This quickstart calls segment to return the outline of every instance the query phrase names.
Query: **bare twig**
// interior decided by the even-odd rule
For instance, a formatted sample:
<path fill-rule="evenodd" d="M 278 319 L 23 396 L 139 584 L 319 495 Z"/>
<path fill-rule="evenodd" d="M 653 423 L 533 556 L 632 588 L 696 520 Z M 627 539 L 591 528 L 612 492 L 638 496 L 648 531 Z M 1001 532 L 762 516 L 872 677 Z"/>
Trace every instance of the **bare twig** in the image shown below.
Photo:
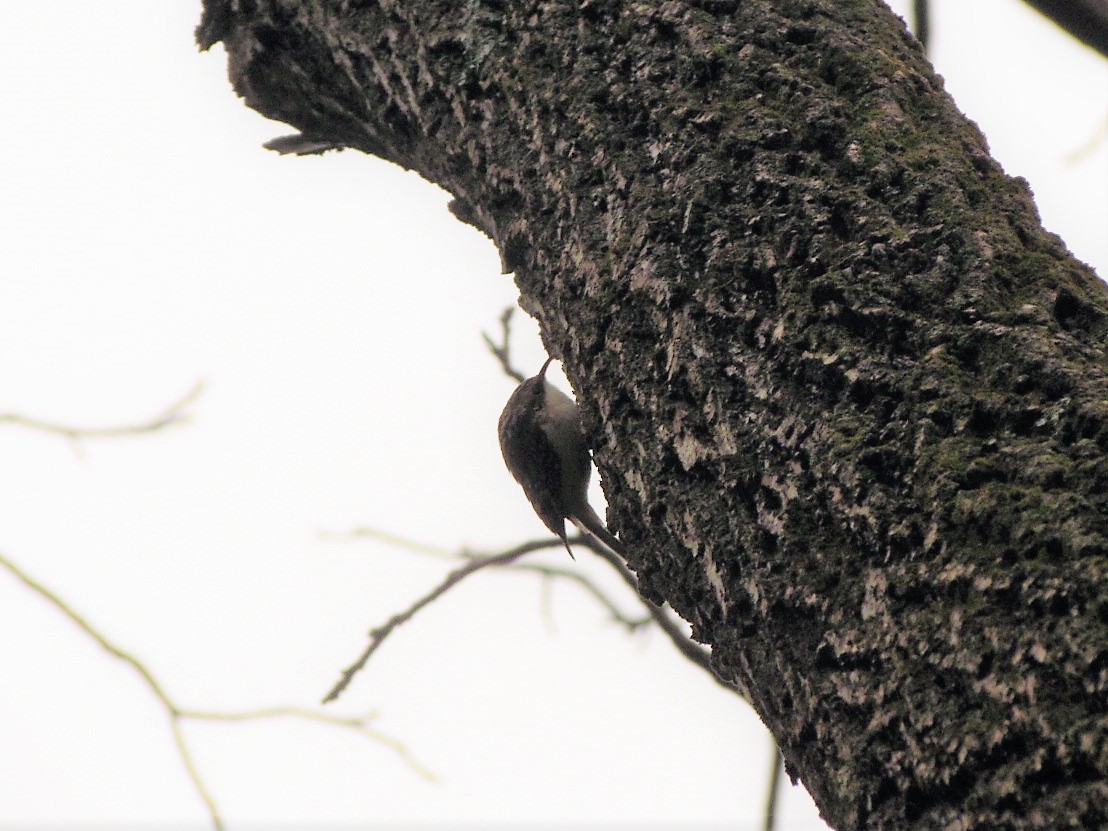
<path fill-rule="evenodd" d="M 178 712 L 182 718 L 218 722 L 238 722 L 290 718 L 316 722 L 355 731 L 391 749 L 415 772 L 428 781 L 437 781 L 438 777 L 415 758 L 401 742 L 371 727 L 371 723 L 376 717 L 376 712 L 360 716 L 343 716 L 297 707 L 272 707 L 242 711 L 213 711 L 189 709 L 183 709 Z"/>
<path fill-rule="evenodd" d="M 225 828 L 216 803 L 197 768 L 182 728 L 184 720 L 222 721 L 226 722 L 291 717 L 353 729 L 391 748 L 417 773 L 427 779 L 434 779 L 433 774 L 413 759 L 403 745 L 369 727 L 370 716 L 358 718 L 337 716 L 294 707 L 281 707 L 234 712 L 208 711 L 181 707 L 173 700 L 159 681 L 140 660 L 110 640 L 50 589 L 30 576 L 4 555 L 0 553 L 0 565 L 30 589 L 50 603 L 107 652 L 130 666 L 143 680 L 151 692 L 162 705 L 170 722 L 171 733 L 180 758 L 188 776 L 208 812 L 213 828 L 220 830 Z"/>
<path fill-rule="evenodd" d="M 576 583 L 609 611 L 613 620 L 633 632 L 651 622 L 651 617 L 632 618 L 621 610 L 596 584 L 585 575 L 573 569 L 534 563 L 509 562 L 489 564 L 504 570 L 523 571 L 539 574 L 547 578 L 568 580 Z M 336 540 L 374 539 L 412 552 L 455 561 L 480 559 L 487 556 L 463 551 L 459 552 L 428 544 L 368 526 L 361 526 L 346 532 L 319 532 L 320 539 Z M 567 538 L 570 545 L 588 545 L 588 539 L 583 536 L 571 536 Z M 551 540 L 546 547 L 561 548 L 561 540 Z"/>
<path fill-rule="evenodd" d="M 89 438 L 102 438 L 138 435 L 157 431 L 173 424 L 184 422 L 189 418 L 185 411 L 199 396 L 203 388 L 203 382 L 198 381 L 185 395 L 150 420 L 131 425 L 96 428 L 82 428 L 29 417 L 18 413 L 10 412 L 0 413 L 0 424 L 8 423 L 62 436 L 74 441 Z"/>
<path fill-rule="evenodd" d="M 374 653 L 395 628 L 408 621 L 423 608 L 435 600 L 471 574 L 488 566 L 508 563 L 529 552 L 548 547 L 549 543 L 545 542 L 539 543 L 526 543 L 502 553 L 490 556 L 469 558 L 466 564 L 453 571 L 434 589 L 417 600 L 404 611 L 393 616 L 381 626 L 369 631 L 370 642 L 356 661 L 342 672 L 340 679 L 322 700 L 324 704 L 336 699 L 345 689 Z"/>
<path fill-rule="evenodd" d="M 467 560 L 466 564 L 452 572 L 437 586 L 406 609 L 369 633 L 370 641 L 358 660 L 344 671 L 339 681 L 324 699 L 324 703 L 334 700 L 348 686 L 354 675 L 362 669 L 379 646 L 394 630 L 466 577 L 487 566 L 538 573 L 548 577 L 571 579 L 579 584 L 612 613 L 614 619 L 632 631 L 646 624 L 646 620 L 627 617 L 588 577 L 575 571 L 558 567 L 516 562 L 524 554 L 557 546 L 561 542 L 553 539 L 549 541 L 532 541 L 496 555 L 476 555 L 466 552 L 454 553 L 452 557 Z M 682 655 L 711 675 L 714 681 L 748 701 L 750 695 L 737 684 L 720 678 L 711 667 L 709 650 L 694 643 L 665 609 L 639 596 L 637 579 L 617 554 L 587 536 L 569 537 L 569 544 L 587 547 L 610 564 L 643 604 L 649 615 Z M 356 530 L 356 536 L 378 539 L 408 550 L 442 556 L 443 550 L 389 533 L 363 527 Z"/>
<path fill-rule="evenodd" d="M 482 337 L 490 351 L 499 361 L 505 373 L 519 382 L 526 380 L 526 376 L 512 366 L 510 356 L 510 323 L 514 310 L 513 305 L 505 308 L 499 319 L 501 326 L 501 339 L 499 345 L 486 333 L 482 332 Z"/>
<path fill-rule="evenodd" d="M 173 738 L 183 765 L 199 796 L 207 809 L 213 828 L 217 831 L 222 831 L 225 827 L 216 802 L 203 779 L 193 759 L 191 751 L 183 733 L 180 714 L 174 711 L 171 705 L 163 699 L 162 703 L 167 707 Z"/>
<path fill-rule="evenodd" d="M 625 613 L 592 581 L 586 575 L 568 568 L 531 563 L 521 563 L 515 562 L 502 567 L 506 570 L 535 573 L 547 578 L 568 580 L 577 584 L 608 611 L 613 621 L 621 625 L 630 632 L 635 632 L 653 621 L 653 616 L 632 617 Z M 570 544 L 586 544 L 585 539 L 569 537 Z M 558 539 L 550 547 L 561 547 Z"/>

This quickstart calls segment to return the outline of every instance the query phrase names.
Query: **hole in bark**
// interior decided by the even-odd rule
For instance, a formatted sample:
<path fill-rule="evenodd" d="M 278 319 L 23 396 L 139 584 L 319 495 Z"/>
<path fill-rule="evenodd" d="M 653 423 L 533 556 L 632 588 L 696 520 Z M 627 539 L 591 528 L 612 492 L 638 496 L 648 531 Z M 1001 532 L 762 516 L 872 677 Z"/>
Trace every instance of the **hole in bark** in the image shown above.
<path fill-rule="evenodd" d="M 997 801 L 996 806 L 996 811 L 998 815 L 1004 812 L 1017 813 L 1023 813 L 1025 809 L 1020 799 L 1014 794 L 1007 794 Z"/>
<path fill-rule="evenodd" d="M 428 43 L 428 52 L 433 55 L 450 55 L 463 56 L 466 51 L 465 46 L 459 38 L 450 36 L 446 37 L 434 38 Z"/>
<path fill-rule="evenodd" d="M 1051 613 L 1059 617 L 1066 617 L 1070 615 L 1074 607 L 1073 601 L 1069 597 L 1062 595 L 1057 595 L 1051 600 L 1050 607 Z"/>
<path fill-rule="evenodd" d="M 1098 604 L 1097 611 L 1097 617 L 1102 624 L 1108 625 L 1108 601 L 1103 601 Z"/>
<path fill-rule="evenodd" d="M 1108 440 L 1102 419 L 1096 414 L 1088 412 L 1077 411 L 1070 413 L 1061 430 L 1061 437 L 1064 444 L 1070 445 L 1081 439 L 1093 439 L 1102 450 L 1108 445 Z"/>
<path fill-rule="evenodd" d="M 1057 759 L 1052 756 L 1048 756 L 1041 760 L 1039 769 L 1030 771 L 1025 781 L 1028 786 L 1041 786 L 1048 789 L 1064 785 L 1070 782 L 1070 778 L 1067 772 Z"/>
<path fill-rule="evenodd" d="M 990 408 L 980 403 L 975 404 L 972 412 L 967 422 L 967 429 L 977 435 L 989 435 L 995 432 L 998 426 L 998 421 L 997 416 Z"/>
<path fill-rule="evenodd" d="M 928 418 L 945 434 L 949 434 L 953 428 L 953 419 L 948 411 L 935 409 L 927 414 Z"/>
<path fill-rule="evenodd" d="M 814 663 L 816 668 L 825 670 L 838 668 L 838 662 L 829 644 L 825 643 L 820 643 L 816 650 Z"/>
<path fill-rule="evenodd" d="M 818 736 L 813 724 L 807 723 L 802 729 L 798 737 L 798 744 L 806 744 L 814 742 L 818 740 Z M 791 708 L 792 702 L 791 697 L 789 697 L 789 703 Z"/>
<path fill-rule="evenodd" d="M 922 791 L 917 787 L 913 785 L 906 790 L 904 795 L 905 807 L 905 819 L 912 823 L 919 818 L 929 803 Z"/>
<path fill-rule="evenodd" d="M 816 36 L 816 28 L 809 24 L 800 23 L 790 26 L 785 33 L 786 40 L 790 43 L 800 45 L 804 45 L 813 42 Z"/>
<path fill-rule="evenodd" d="M 1054 537 L 1045 541 L 1043 545 L 1044 550 L 1048 557 L 1056 560 L 1061 558 L 1063 553 L 1063 544 L 1059 538 Z"/>
<path fill-rule="evenodd" d="M 657 40 L 672 43 L 678 41 L 678 33 L 676 27 L 673 22 L 663 19 L 659 17 L 655 17 L 652 21 L 659 39 Z"/>
<path fill-rule="evenodd" d="M 967 339 L 957 342 L 952 343 L 949 349 L 950 353 L 968 370 L 973 371 L 977 369 L 980 356 L 980 349 L 977 344 Z"/>
<path fill-rule="evenodd" d="M 690 73 L 693 84 L 699 86 L 707 86 L 719 82 L 723 74 L 723 61 L 719 58 L 714 56 L 711 58 L 692 62 Z"/>
<path fill-rule="evenodd" d="M 763 507 L 771 511 L 779 511 L 782 506 L 781 499 L 777 493 L 767 488 L 763 487 L 760 489 L 761 493 Z"/>
<path fill-rule="evenodd" d="M 778 548 L 778 540 L 776 536 L 768 532 L 763 532 L 761 536 L 762 540 L 761 546 L 763 554 L 770 558 L 776 555 Z"/>
<path fill-rule="evenodd" d="M 809 292 L 813 305 L 819 306 L 828 303 L 844 303 L 845 299 L 841 288 L 829 279 L 819 279 L 811 282 Z"/>
<path fill-rule="evenodd" d="M 896 784 L 893 779 L 885 777 L 879 781 L 873 797 L 873 808 L 893 797 L 899 792 Z"/>
<path fill-rule="evenodd" d="M 1058 292 L 1055 299 L 1053 310 L 1053 316 L 1064 329 L 1079 328 L 1087 328 L 1098 320 L 1101 315 L 1095 308 L 1063 287 Z"/>
<path fill-rule="evenodd" d="M 1089 676 L 1096 675 L 1108 662 L 1108 649 L 1102 649 L 1089 663 L 1087 668 L 1086 675 Z"/>
<path fill-rule="evenodd" d="M 1039 423 L 1043 416 L 1042 410 L 1037 407 L 1029 407 L 1013 415 L 1011 422 L 1011 429 L 1016 435 L 1023 436 L 1029 436 L 1039 431 Z"/>

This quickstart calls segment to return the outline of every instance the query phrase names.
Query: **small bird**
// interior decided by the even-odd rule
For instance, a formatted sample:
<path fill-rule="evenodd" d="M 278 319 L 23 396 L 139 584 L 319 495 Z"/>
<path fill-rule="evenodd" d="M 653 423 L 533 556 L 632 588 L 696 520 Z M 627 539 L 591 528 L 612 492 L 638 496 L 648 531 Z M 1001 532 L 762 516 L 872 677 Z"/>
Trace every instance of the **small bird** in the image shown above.
<path fill-rule="evenodd" d="M 538 516 L 549 529 L 560 538 L 572 558 L 565 528 L 566 518 L 626 560 L 622 544 L 606 528 L 603 522 L 587 502 L 587 489 L 591 471 L 591 460 L 581 425 L 579 410 L 575 402 L 545 380 L 545 373 L 553 358 L 548 358 L 537 375 L 522 382 L 510 397 L 500 417 L 498 425 L 499 440 L 506 467 L 522 487 Z"/>

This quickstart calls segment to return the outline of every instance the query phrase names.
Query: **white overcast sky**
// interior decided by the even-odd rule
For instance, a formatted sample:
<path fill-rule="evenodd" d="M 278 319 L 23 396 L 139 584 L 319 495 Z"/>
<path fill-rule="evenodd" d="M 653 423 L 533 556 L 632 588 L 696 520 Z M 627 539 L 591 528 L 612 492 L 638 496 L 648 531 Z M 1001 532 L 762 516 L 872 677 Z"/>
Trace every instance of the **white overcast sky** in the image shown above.
<path fill-rule="evenodd" d="M 81 426 L 108 426 L 142 421 L 203 380 L 189 424 L 149 436 L 79 443 L 0 423 L 0 552 L 62 596 L 101 631 L 145 661 L 178 703 L 195 708 L 312 707 L 364 645 L 366 632 L 435 584 L 448 565 L 376 542 L 323 540 L 321 534 L 370 525 L 448 548 L 497 549 L 544 532 L 500 462 L 494 423 L 511 387 L 480 342 L 517 295 L 488 240 L 446 213 L 447 194 L 409 174 L 353 151 L 298 160 L 265 152 L 260 144 L 289 130 L 246 109 L 228 87 L 222 50 L 198 55 L 192 41 L 199 0 L 28 3 L 0 0 L 0 410 Z M 685 661 L 656 633 L 629 636 L 575 585 L 491 572 L 475 578 L 396 632 L 331 712 L 377 712 L 376 728 L 402 742 L 439 780 L 421 779 L 386 746 L 335 728 L 292 721 L 184 726 L 199 768 L 231 828 L 259 828 L 272 821 L 579 826 L 754 828 L 759 817 L 770 748 L 756 716 Z M 56 610 L 0 569 L 0 827 L 119 825 L 202 829 L 208 817 L 180 765 L 163 712 L 133 670 L 108 656 Z M 936 2 L 933 57 L 961 107 L 980 125 L 1007 171 L 1030 179 L 1046 224 L 1103 275 L 1108 271 L 1108 65 L 1015 0 Z M 780 829 L 823 828 L 802 790 L 787 787 Z M 536 369 L 543 355 L 534 327 L 520 319 L 515 343 L 520 367 Z M 604 564 L 584 554 L 575 565 L 635 609 Z M 556 566 L 573 565 L 556 550 L 540 558 Z"/>

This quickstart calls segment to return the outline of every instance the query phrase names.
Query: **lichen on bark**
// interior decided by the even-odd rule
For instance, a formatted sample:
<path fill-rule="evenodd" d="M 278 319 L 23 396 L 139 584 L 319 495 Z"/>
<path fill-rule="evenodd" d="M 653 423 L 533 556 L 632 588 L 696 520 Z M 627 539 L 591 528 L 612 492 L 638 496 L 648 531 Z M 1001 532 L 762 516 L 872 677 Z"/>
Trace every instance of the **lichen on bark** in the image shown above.
<path fill-rule="evenodd" d="M 719 673 L 742 679 L 788 760 L 834 828 L 920 829 L 1085 828 L 1108 824 L 1108 376 L 1108 291 L 1039 221 L 1026 183 L 1004 176 L 976 127 L 958 112 L 904 26 L 877 0 L 730 2 L 335 0 L 207 0 L 199 42 L 226 44 L 233 83 L 249 105 L 314 137 L 374 153 L 417 171 L 454 194 L 457 214 L 489 234 L 578 392 L 611 508 L 609 520 L 629 544 L 644 593 L 670 602 L 711 646 Z"/>

